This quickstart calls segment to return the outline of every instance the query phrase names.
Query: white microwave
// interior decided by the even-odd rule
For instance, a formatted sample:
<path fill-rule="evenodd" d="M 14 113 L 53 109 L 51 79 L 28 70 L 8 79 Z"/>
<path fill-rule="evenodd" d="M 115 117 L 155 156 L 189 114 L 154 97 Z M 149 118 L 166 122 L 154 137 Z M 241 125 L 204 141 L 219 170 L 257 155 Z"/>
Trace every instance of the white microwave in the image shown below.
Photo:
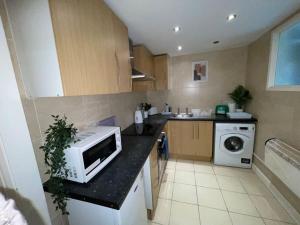
<path fill-rule="evenodd" d="M 90 180 L 96 175 L 113 159 L 118 155 L 122 149 L 120 127 L 99 126 L 99 127 L 92 128 L 84 131 L 77 134 L 78 142 L 71 144 L 69 148 L 65 149 L 66 168 L 68 169 L 68 175 L 66 179 L 77 182 L 82 183 L 86 183 Z"/>

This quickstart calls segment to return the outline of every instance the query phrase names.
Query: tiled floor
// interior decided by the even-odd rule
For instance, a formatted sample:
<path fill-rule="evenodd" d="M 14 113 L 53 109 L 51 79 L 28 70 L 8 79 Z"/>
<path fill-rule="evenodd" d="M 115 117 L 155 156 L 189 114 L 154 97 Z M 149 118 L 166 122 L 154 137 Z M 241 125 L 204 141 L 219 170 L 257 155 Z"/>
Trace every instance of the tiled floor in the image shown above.
<path fill-rule="evenodd" d="M 294 223 L 287 213 L 258 178 L 251 170 L 236 168 L 216 166 L 209 163 L 178 160 L 169 160 L 160 191 L 157 209 L 154 219 L 149 225 L 286 225 Z"/>

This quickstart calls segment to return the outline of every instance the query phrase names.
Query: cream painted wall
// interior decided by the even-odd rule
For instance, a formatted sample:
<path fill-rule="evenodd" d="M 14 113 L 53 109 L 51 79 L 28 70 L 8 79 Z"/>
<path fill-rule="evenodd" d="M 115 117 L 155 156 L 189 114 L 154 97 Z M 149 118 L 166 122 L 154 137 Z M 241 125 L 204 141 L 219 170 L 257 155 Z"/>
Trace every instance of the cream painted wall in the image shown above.
<path fill-rule="evenodd" d="M 148 101 L 159 108 L 161 110 L 165 102 L 167 102 L 173 107 L 173 112 L 177 112 L 177 108 L 180 107 L 183 112 L 186 107 L 193 108 L 201 108 L 203 109 L 210 108 L 214 109 L 215 105 L 220 103 L 229 102 L 228 93 L 232 91 L 239 84 L 245 85 L 245 81 L 247 60 L 247 54 L 248 50 L 246 46 L 238 48 L 220 51 L 173 57 L 171 59 L 171 77 L 170 75 L 171 88 L 169 91 L 149 92 L 147 93 Z M 208 82 L 202 83 L 192 81 L 192 61 L 208 60 Z"/>
<path fill-rule="evenodd" d="M 300 113 L 300 92 L 267 91 L 266 90 L 266 86 L 268 69 L 270 45 L 271 36 L 271 32 L 268 32 L 258 40 L 251 44 L 248 49 L 249 54 L 248 57 L 248 61 L 246 83 L 247 88 L 249 88 L 253 96 L 253 100 L 247 109 L 254 114 L 258 119 L 256 138 L 255 153 L 264 161 L 264 142 L 269 138 L 276 137 L 300 149 L 300 121 L 299 117 Z"/>

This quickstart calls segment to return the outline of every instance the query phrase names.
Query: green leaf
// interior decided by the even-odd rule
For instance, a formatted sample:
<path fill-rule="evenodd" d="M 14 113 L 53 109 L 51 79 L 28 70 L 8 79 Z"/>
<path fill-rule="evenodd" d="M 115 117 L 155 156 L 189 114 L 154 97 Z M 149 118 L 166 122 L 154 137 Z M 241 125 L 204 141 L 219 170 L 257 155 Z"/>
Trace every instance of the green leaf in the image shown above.
<path fill-rule="evenodd" d="M 50 176 L 48 183 L 49 192 L 52 193 L 53 202 L 56 206 L 56 210 L 61 210 L 62 214 L 69 214 L 66 209 L 67 203 L 67 199 L 63 183 L 64 179 L 68 177 L 68 171 L 66 167 L 65 157 L 64 150 L 69 147 L 70 147 L 70 143 L 78 141 L 79 140 L 75 138 L 78 131 L 79 130 L 72 125 L 74 124 L 67 124 L 67 117 L 64 115 L 61 119 L 59 115 L 50 115 L 54 120 L 53 124 L 49 126 L 45 133 L 46 134 L 45 141 L 44 145 L 39 147 L 44 153 L 44 159 L 45 163 L 48 167 L 46 174 L 49 174 Z"/>

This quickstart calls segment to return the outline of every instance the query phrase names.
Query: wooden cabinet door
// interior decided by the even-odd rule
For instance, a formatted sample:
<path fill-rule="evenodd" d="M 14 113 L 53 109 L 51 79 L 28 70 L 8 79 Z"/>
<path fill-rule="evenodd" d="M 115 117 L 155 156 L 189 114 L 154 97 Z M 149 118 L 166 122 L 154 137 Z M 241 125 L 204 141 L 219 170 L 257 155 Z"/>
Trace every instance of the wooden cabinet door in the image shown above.
<path fill-rule="evenodd" d="M 74 1 L 60 0 L 50 0 L 49 3 L 51 11 L 52 21 L 56 44 L 57 51 L 61 73 L 62 82 L 65 95 L 88 95 L 95 94 L 114 93 L 118 92 L 118 83 L 117 64 L 115 51 L 114 30 L 113 25 L 112 12 L 103 1 L 95 0 L 78 0 Z"/>
<path fill-rule="evenodd" d="M 213 132 L 213 122 L 209 121 L 199 121 L 198 120 L 197 125 L 196 134 L 197 132 L 196 138 L 198 143 L 197 147 L 194 152 L 195 156 L 198 156 L 204 159 L 210 160 L 212 156 L 212 152 Z"/>
<path fill-rule="evenodd" d="M 178 156 L 181 152 L 182 139 L 181 128 L 181 121 L 169 121 L 168 124 L 168 128 L 169 146 L 169 150 L 170 154 L 176 157 L 177 154 Z"/>
<path fill-rule="evenodd" d="M 139 70 L 140 72 L 144 73 L 149 76 L 154 76 L 153 70 L 154 70 L 153 60 L 153 56 L 152 54 L 145 46 L 141 45 L 138 45 L 133 47 L 134 65 L 135 69 Z"/>
<path fill-rule="evenodd" d="M 128 34 L 128 30 L 126 26 L 124 24 L 117 16 L 113 14 L 114 34 L 116 48 L 117 68 L 118 82 L 119 92 L 131 92 L 132 90 L 131 68 L 130 60 L 129 45 Z"/>
<path fill-rule="evenodd" d="M 153 91 L 155 90 L 155 86 L 154 81 L 133 81 L 132 84 L 132 90 L 135 92 L 140 92 Z"/>
<path fill-rule="evenodd" d="M 155 82 L 156 90 L 166 90 L 168 89 L 169 71 L 169 62 L 170 60 L 168 55 L 167 54 L 163 54 L 165 55 L 154 56 L 154 68 Z"/>
<path fill-rule="evenodd" d="M 212 156 L 212 151 L 213 129 L 213 123 L 209 121 L 168 121 L 168 132 L 170 153 L 172 157 L 184 159 L 199 160 L 210 161 Z"/>
<path fill-rule="evenodd" d="M 195 152 L 198 147 L 199 143 L 197 137 L 197 129 L 198 125 L 197 121 L 182 121 L 181 126 L 181 131 L 182 133 L 181 140 L 182 138 L 181 154 L 185 156 L 195 156 Z"/>
<path fill-rule="evenodd" d="M 153 210 L 152 214 L 154 214 L 157 204 L 159 193 L 159 178 L 158 165 L 158 161 L 157 144 L 155 144 L 150 154 L 150 166 L 151 180 L 152 196 Z"/>

